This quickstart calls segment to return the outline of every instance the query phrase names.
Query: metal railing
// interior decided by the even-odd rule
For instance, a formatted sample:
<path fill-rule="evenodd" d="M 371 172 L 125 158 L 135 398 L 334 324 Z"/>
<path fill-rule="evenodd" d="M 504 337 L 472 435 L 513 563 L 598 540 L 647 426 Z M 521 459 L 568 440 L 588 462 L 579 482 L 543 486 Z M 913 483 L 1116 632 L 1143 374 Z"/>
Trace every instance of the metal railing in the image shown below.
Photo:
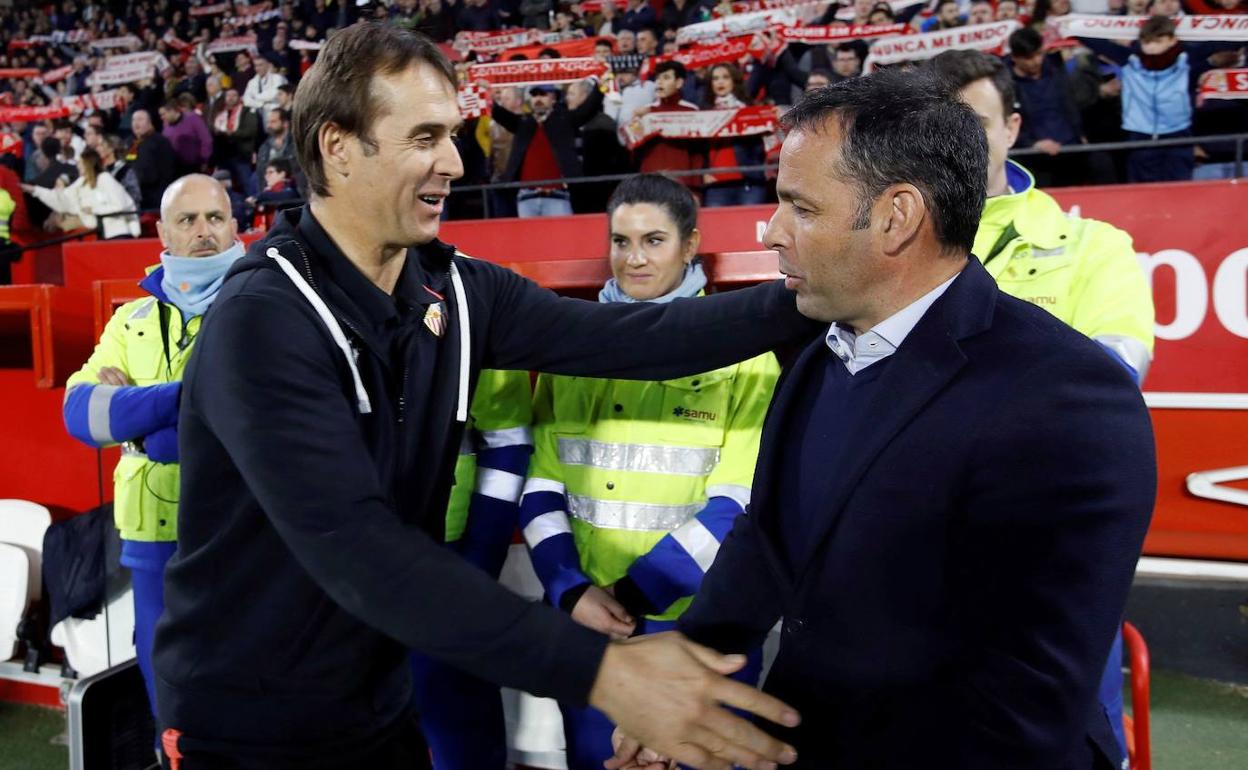
<path fill-rule="evenodd" d="M 1248 142 L 1248 133 L 1241 133 L 1135 141 L 1062 145 L 1057 155 L 1102 152 L 1112 153 L 1142 149 L 1234 143 L 1234 177 L 1244 177 L 1245 146 Z M 495 191 L 518 190 L 523 188 L 584 185 L 621 181 L 634 175 L 635 172 L 518 182 L 500 182 L 452 186 L 451 196 L 480 194 L 483 217 L 490 218 L 489 193 Z M 760 165 L 721 167 L 664 172 L 668 177 L 680 178 L 707 174 L 740 173 L 764 173 L 778 170 L 778 163 Z M 1045 152 L 1031 148 L 1020 148 L 1010 151 L 1010 157 L 1049 157 Z"/>

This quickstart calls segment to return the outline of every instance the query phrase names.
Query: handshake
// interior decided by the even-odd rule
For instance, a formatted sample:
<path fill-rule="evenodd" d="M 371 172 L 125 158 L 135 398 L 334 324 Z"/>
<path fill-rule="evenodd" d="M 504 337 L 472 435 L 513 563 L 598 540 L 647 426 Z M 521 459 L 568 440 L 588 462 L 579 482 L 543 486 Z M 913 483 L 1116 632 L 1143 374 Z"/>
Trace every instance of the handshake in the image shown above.
<path fill-rule="evenodd" d="M 668 770 L 678 762 L 689 767 L 723 770 L 738 766 L 761 770 L 796 761 L 796 751 L 728 710 L 734 708 L 788 727 L 797 726 L 800 717 L 792 708 L 752 687 L 726 678 L 746 664 L 745 655 L 725 655 L 692 642 L 676 631 L 628 638 L 634 629 L 634 619 L 603 589 L 591 586 L 573 609 L 573 619 L 610 635 L 613 640 L 608 646 L 590 695 L 590 704 L 606 714 L 618 727 L 613 738 L 614 756 L 605 763 L 607 770 Z"/>

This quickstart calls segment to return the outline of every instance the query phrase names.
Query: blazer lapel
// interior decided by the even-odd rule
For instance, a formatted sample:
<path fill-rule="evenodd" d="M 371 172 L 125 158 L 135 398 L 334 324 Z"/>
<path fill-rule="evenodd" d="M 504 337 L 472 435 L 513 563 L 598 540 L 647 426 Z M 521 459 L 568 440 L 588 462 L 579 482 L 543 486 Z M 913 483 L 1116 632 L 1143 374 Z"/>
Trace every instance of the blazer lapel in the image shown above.
<path fill-rule="evenodd" d="M 800 583 L 819 548 L 833 530 L 849 499 L 882 451 L 955 376 L 967 361 L 957 341 L 989 326 L 997 287 L 976 259 L 972 258 L 963 272 L 920 320 L 888 362 L 887 368 L 873 386 L 875 391 L 866 408 L 850 416 L 846 437 L 853 449 L 845 454 L 841 467 L 828 469 L 824 488 L 809 491 L 827 502 L 825 516 L 813 525 L 807 548 L 793 572 Z"/>

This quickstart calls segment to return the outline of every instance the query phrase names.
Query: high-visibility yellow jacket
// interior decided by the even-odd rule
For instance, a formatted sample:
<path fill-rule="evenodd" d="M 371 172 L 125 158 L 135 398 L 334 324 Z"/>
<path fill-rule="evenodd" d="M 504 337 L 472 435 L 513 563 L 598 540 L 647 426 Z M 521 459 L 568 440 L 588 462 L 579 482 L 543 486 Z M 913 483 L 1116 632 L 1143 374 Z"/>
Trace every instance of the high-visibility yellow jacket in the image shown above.
<path fill-rule="evenodd" d="M 656 382 L 609 380 L 544 375 L 539 378 L 534 398 L 534 456 L 521 505 L 521 527 L 550 601 L 558 606 L 565 591 L 587 583 L 608 587 L 626 576 L 640 591 L 656 619 L 672 619 L 686 608 L 734 520 L 748 504 L 763 422 L 780 369 L 773 355 L 767 354 L 736 365 L 685 378 Z"/>
<path fill-rule="evenodd" d="M 178 307 L 161 299 L 160 282 L 163 270 L 156 268 L 140 284 L 154 295 L 127 303 L 115 311 L 87 363 L 67 380 L 63 413 L 68 432 L 92 446 L 123 444 L 123 452 L 114 473 L 114 517 L 123 539 L 147 542 L 176 542 L 179 489 L 179 467 L 176 461 L 176 428 L 181 379 L 203 316 L 194 316 L 186 324 Z M 127 374 L 133 386 L 101 385 L 99 373 L 103 367 L 114 367 Z"/>
<path fill-rule="evenodd" d="M 1142 381 L 1151 360 L 1154 338 L 1154 309 L 1151 290 L 1137 259 L 1130 235 L 1109 224 L 1064 213 L 1052 197 L 1037 189 L 1029 171 L 1009 160 L 1006 173 L 1014 193 L 988 198 L 973 249 L 1004 292 L 1042 307 L 1077 330 L 1105 346 L 1136 373 L 1137 381 Z"/>
<path fill-rule="evenodd" d="M 0 243 L 9 242 L 11 239 L 11 230 L 10 221 L 13 214 L 16 209 L 16 203 L 8 191 L 0 188 Z"/>
<path fill-rule="evenodd" d="M 456 546 L 468 560 L 497 575 L 516 527 L 519 502 L 532 450 L 530 381 L 528 372 L 485 370 L 480 375 L 455 470 L 455 482 L 448 504 L 445 539 Z"/>

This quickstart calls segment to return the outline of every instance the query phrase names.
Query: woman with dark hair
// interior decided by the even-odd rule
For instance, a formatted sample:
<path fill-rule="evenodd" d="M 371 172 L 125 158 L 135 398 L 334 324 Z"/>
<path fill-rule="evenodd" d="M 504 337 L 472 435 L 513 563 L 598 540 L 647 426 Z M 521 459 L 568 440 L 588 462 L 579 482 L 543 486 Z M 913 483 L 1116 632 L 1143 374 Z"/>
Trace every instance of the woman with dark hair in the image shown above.
<path fill-rule="evenodd" d="M 713 171 L 704 174 L 704 202 L 707 207 L 760 204 L 765 202 L 765 178 L 763 172 Z M 741 70 L 735 63 L 722 63 L 711 67 L 703 99 L 703 110 L 734 110 L 747 106 L 746 88 Z M 766 160 L 762 136 L 745 136 L 729 139 L 709 140 L 706 167 L 712 169 L 762 165 Z"/>
<path fill-rule="evenodd" d="M 78 160 L 79 177 L 68 186 L 60 179 L 53 188 L 22 185 L 24 189 L 62 217 L 62 229 L 76 229 L 79 223 L 84 227 L 102 230 L 103 239 L 123 237 L 137 237 L 140 231 L 135 202 L 120 183 L 104 168 L 99 154 L 94 148 L 84 148 Z M 124 212 L 125 216 L 107 216 Z"/>
<path fill-rule="evenodd" d="M 540 375 L 534 398 L 534 453 L 521 504 L 520 524 L 547 598 L 582 624 L 620 638 L 669 630 L 692 600 L 724 537 L 747 506 L 763 421 L 779 372 L 775 356 L 768 353 L 742 363 L 691 377 L 657 382 Z M 694 195 L 683 185 L 660 175 L 639 175 L 621 182 L 608 203 L 611 278 L 600 292 L 599 302 L 666 302 L 702 294 L 707 279 L 696 257 L 700 239 Z M 610 720 L 599 711 L 562 704 L 569 770 L 598 770 L 612 753 Z M 756 684 L 761 656 L 756 650 L 737 679 Z"/>

